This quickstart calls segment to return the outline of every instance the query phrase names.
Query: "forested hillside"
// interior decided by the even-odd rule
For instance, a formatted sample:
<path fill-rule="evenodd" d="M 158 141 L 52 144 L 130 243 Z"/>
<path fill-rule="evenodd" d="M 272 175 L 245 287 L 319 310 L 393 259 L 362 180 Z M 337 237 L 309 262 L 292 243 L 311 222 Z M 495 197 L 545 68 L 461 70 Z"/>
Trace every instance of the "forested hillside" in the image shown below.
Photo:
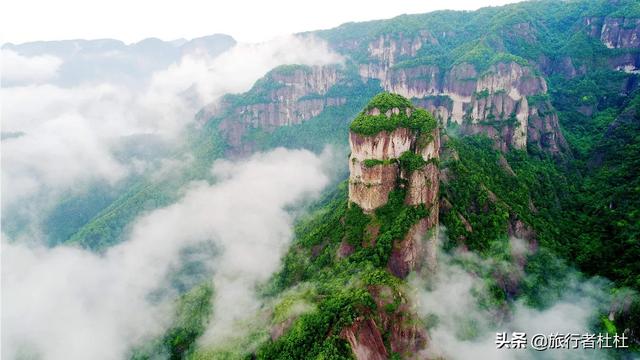
<path fill-rule="evenodd" d="M 102 253 L 127 237 L 133 220 L 154 209 L 166 207 L 182 197 L 189 182 L 214 183 L 210 168 L 217 159 L 246 159 L 253 154 L 278 148 L 307 149 L 320 154 L 328 144 L 343 157 L 335 161 L 339 180 L 298 216 L 292 241 L 275 275 L 258 287 L 262 305 L 232 341 L 213 345 L 197 341 L 206 331 L 217 289 L 203 278 L 197 263 L 180 270 L 199 281 L 183 283 L 177 280 L 178 304 L 168 331 L 129 352 L 134 359 L 164 358 L 361 359 L 440 358 L 427 351 L 448 322 L 446 315 L 421 310 L 419 298 L 433 296 L 440 276 L 454 269 L 473 278 L 473 308 L 485 315 L 483 322 L 473 318 L 456 318 L 455 338 L 468 343 L 478 342 L 496 326 L 510 326 L 523 307 L 542 313 L 564 299 L 569 290 L 585 296 L 596 276 L 600 296 L 589 309 L 588 331 L 627 334 L 632 348 L 595 354 L 592 358 L 624 358 L 640 348 L 640 165 L 640 2 L 633 0 L 539 0 L 469 11 L 442 11 L 357 23 L 297 35 L 304 39 L 319 38 L 343 58 L 342 63 L 327 65 L 282 65 L 271 70 L 246 93 L 226 95 L 199 111 L 183 145 L 168 150 L 172 159 L 191 164 L 186 170 L 160 177 L 140 174 L 106 191 L 100 183 L 90 193 L 72 194 L 52 209 L 43 225 L 50 244 L 73 244 Z M 24 224 L 3 219 L 4 232 L 17 234 Z"/>

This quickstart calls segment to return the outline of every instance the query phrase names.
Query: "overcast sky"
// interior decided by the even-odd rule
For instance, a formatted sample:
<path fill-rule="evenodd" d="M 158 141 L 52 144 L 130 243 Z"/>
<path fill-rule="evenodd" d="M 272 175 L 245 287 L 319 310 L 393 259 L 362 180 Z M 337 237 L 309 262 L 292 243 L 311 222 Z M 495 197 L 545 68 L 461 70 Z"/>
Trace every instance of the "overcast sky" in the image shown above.
<path fill-rule="evenodd" d="M 514 2 L 518 0 L 376 0 L 358 1 L 336 0 L 230 0 L 226 1 L 202 0 L 101 0 L 5 0 L 0 9 L 1 41 L 17 43 L 40 40 L 114 38 L 130 43 L 149 37 L 156 37 L 166 40 L 181 38 L 190 38 L 217 33 L 226 33 L 243 42 L 258 42 L 289 33 L 333 27 L 345 22 L 387 18 L 406 13 L 421 13 L 441 9 L 471 10 L 486 6 L 495 6 Z"/>

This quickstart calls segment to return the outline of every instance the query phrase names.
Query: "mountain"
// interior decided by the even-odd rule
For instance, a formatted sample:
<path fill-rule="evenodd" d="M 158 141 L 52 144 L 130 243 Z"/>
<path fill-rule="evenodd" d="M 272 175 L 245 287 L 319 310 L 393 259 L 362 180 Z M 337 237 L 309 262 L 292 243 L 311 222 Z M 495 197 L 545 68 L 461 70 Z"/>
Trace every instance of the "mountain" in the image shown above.
<path fill-rule="evenodd" d="M 462 134 L 484 134 L 494 139 L 503 150 L 531 146 L 555 153 L 568 149 L 567 144 L 559 128 L 557 109 L 590 112 L 608 104 L 592 103 L 597 99 L 603 100 L 605 96 L 585 95 L 581 98 L 565 99 L 551 99 L 549 92 L 559 91 L 567 96 L 571 87 L 589 81 L 600 83 L 613 93 L 605 101 L 618 103 L 637 87 L 634 79 L 639 65 L 637 51 L 638 24 L 632 19 L 637 4 L 633 2 L 536 1 L 468 12 L 443 11 L 420 15 L 405 15 L 391 20 L 346 24 L 335 29 L 303 34 L 325 38 L 335 50 L 347 57 L 347 65 L 339 71 L 321 79 L 328 89 L 301 88 L 286 101 L 308 107 L 313 96 L 315 105 L 305 112 L 268 106 L 284 89 L 296 86 L 296 82 L 284 82 L 273 76 L 264 77 L 262 84 L 245 95 L 252 103 L 229 104 L 207 115 L 216 116 L 225 111 L 245 113 L 245 120 L 235 121 L 232 130 L 225 123 L 221 124 L 222 133 L 227 133 L 231 147 L 235 148 L 244 128 L 259 128 L 271 131 L 274 127 L 302 122 L 325 107 L 320 98 L 330 102 L 329 106 L 340 105 L 330 88 L 348 86 L 356 82 L 377 81 L 382 89 L 409 97 L 415 104 L 433 111 L 443 124 L 458 126 Z M 297 83 L 316 78 L 322 71 L 316 70 L 306 78 L 297 77 Z M 272 121 L 266 126 L 251 121 L 252 118 L 268 118 Z"/>
<path fill-rule="evenodd" d="M 44 41 L 15 44 L 7 43 L 2 46 L 3 50 L 12 51 L 22 56 L 32 57 L 43 56 L 53 56 L 61 60 L 61 65 L 57 77 L 53 83 L 62 86 L 73 86 L 82 83 L 99 84 L 103 82 L 125 83 L 131 86 L 139 85 L 147 81 L 154 72 L 165 69 L 185 55 L 196 52 L 201 52 L 210 56 L 214 57 L 234 46 L 236 42 L 231 36 L 220 34 L 216 34 L 186 41 L 165 41 L 155 38 L 148 38 L 132 44 L 126 44 L 121 41 L 112 39 L 86 40 Z M 4 85 L 19 85 L 8 82 Z"/>
<path fill-rule="evenodd" d="M 244 94 L 229 94 L 199 111 L 188 149 L 198 159 L 190 173 L 158 184 L 141 183 L 119 196 L 69 238 L 71 242 L 99 251 L 119 241 L 128 221 L 150 207 L 158 207 L 177 199 L 179 185 L 194 179 L 207 179 L 208 166 L 217 158 L 243 158 L 257 151 L 279 147 L 304 148 L 319 152 L 328 144 L 350 150 L 346 180 L 327 194 L 296 225 L 294 242 L 283 260 L 282 268 L 262 290 L 269 326 L 249 334 L 229 353 L 197 344 L 210 310 L 206 305 L 213 291 L 205 286 L 186 290 L 179 302 L 198 305 L 181 311 L 175 326 L 154 344 L 159 348 L 136 351 L 137 358 L 151 358 L 155 351 L 170 352 L 174 358 L 250 357 L 265 358 L 410 358 L 429 345 L 429 334 L 437 320 L 417 315 L 411 296 L 411 276 L 433 274 L 437 263 L 434 233 L 440 223 L 444 254 L 462 252 L 464 269 L 484 284 L 489 294 L 480 294 L 482 305 L 496 323 L 512 316 L 522 302 L 542 312 L 568 286 L 566 278 L 574 266 L 589 276 L 605 276 L 613 283 L 607 292 L 621 297 L 603 301 L 591 325 L 593 331 L 626 333 L 637 351 L 640 337 L 639 299 L 631 290 L 640 290 L 638 153 L 639 142 L 640 6 L 633 0 L 563 1 L 539 0 L 468 12 L 442 11 L 353 24 L 298 35 L 323 39 L 346 60 L 341 64 L 322 66 L 285 65 L 273 69 Z M 466 323 L 460 336 L 473 340 L 481 331 Z M 525 255 L 515 252 L 514 238 L 522 242 Z M 613 353 L 611 357 L 623 358 L 626 353 Z"/>
<path fill-rule="evenodd" d="M 584 204 L 587 190 L 581 186 L 594 168 L 586 165 L 594 155 L 597 140 L 606 130 L 606 126 L 594 127 L 596 121 L 612 122 L 616 114 L 621 114 L 638 91 L 640 16 L 637 1 L 535 1 L 482 9 L 472 12 L 441 11 L 420 15 L 405 15 L 388 20 L 344 24 L 338 28 L 302 34 L 322 38 L 347 59 L 344 65 L 312 68 L 289 66 L 274 69 L 245 94 L 227 96 L 219 105 L 205 108 L 199 116 L 218 128 L 225 142 L 227 156 L 240 156 L 279 145 L 317 149 L 328 142 L 347 145 L 334 134 L 343 134 L 350 121 L 366 103 L 365 99 L 379 91 L 387 91 L 405 96 L 415 105 L 431 111 L 450 135 L 479 135 L 489 137 L 491 144 L 452 139 L 451 146 L 480 146 L 490 152 L 495 148 L 504 154 L 490 154 L 500 159 L 500 168 L 513 173 L 513 161 L 527 165 L 528 179 L 516 176 L 521 185 L 517 207 L 507 199 L 505 216 L 512 219 L 509 226 L 501 221 L 500 229 L 526 227 L 541 241 L 566 254 L 576 251 L 590 263 L 595 261 L 589 248 L 566 240 L 563 236 L 579 236 L 572 228 Z M 498 198 L 514 191 L 502 185 L 491 192 Z M 615 252 L 598 259 L 612 264 L 617 263 Z M 636 284 L 635 277 L 614 276 L 626 284 Z M 603 247 L 610 233 L 604 232 L 595 235 Z M 478 168 L 490 183 L 502 172 L 490 174 Z M 632 220 L 619 213 L 626 223 L 639 221 L 634 211 Z M 603 274 L 602 270 L 592 269 L 591 274 Z"/>
<path fill-rule="evenodd" d="M 279 291 L 303 282 L 318 289 L 311 301 L 318 301 L 318 311 L 302 315 L 297 319 L 286 316 L 283 323 L 276 323 L 269 342 L 256 351 L 259 358 L 298 358 L 307 357 L 350 358 L 346 342 L 358 359 L 385 359 L 392 353 L 415 353 L 425 344 L 427 334 L 416 324 L 411 324 L 411 305 L 400 280 L 423 264 L 422 258 L 432 259 L 428 266 L 435 267 L 435 227 L 438 222 L 438 130 L 435 119 L 426 111 L 416 108 L 406 99 L 398 95 L 383 93 L 374 97 L 351 124 L 349 136 L 350 147 L 348 191 L 340 190 L 298 230 L 300 238 L 286 257 L 283 270 L 275 279 L 274 290 Z M 327 333 L 336 335 L 325 337 Z"/>
<path fill-rule="evenodd" d="M 302 34 L 322 38 L 347 59 L 343 66 L 314 68 L 286 67 L 275 69 L 247 93 L 225 97 L 220 107 L 207 107 L 198 116 L 217 126 L 226 142 L 226 156 L 241 156 L 278 145 L 316 149 L 325 142 L 345 144 L 332 133 L 349 139 L 351 155 L 348 198 L 366 212 L 383 213 L 398 183 L 396 145 L 412 143 L 389 134 L 369 140 L 353 133 L 354 126 L 369 108 L 362 95 L 385 91 L 407 97 L 415 106 L 432 111 L 442 130 L 438 181 L 441 188 L 422 187 L 438 194 L 439 222 L 447 228 L 445 249 L 463 248 L 485 258 L 509 258 L 509 238 L 525 239 L 527 246 L 544 248 L 526 262 L 523 271 L 537 279 L 531 283 L 515 277 L 516 270 L 496 270 L 490 275 L 484 273 L 497 302 L 505 304 L 524 298 L 541 306 L 545 300 L 534 293 L 556 280 L 541 268 L 547 249 L 591 275 L 605 275 L 621 287 L 638 288 L 639 269 L 635 258 L 640 220 L 635 200 L 639 195 L 632 169 L 639 140 L 633 109 L 638 96 L 640 9 L 634 1 L 533 1 L 469 12 L 442 11 L 421 15 L 407 15 L 388 20 L 346 24 L 334 29 Z M 346 340 L 356 358 L 410 357 L 405 348 L 375 340 L 393 338 L 388 319 L 376 317 L 374 307 L 359 314 L 346 332 L 330 329 L 344 326 L 320 315 L 319 324 L 331 324 L 319 331 L 306 316 L 294 321 L 292 329 L 255 354 L 263 358 L 297 358 L 293 348 L 308 353 L 337 352 L 348 357 L 339 339 Z M 366 231 L 355 239 L 367 239 L 377 231 L 369 228 L 366 216 L 360 223 L 340 217 L 339 204 L 346 200 L 338 200 L 321 214 L 334 214 L 335 223 L 319 218 L 314 224 L 330 224 L 322 230 L 303 223 L 292 251 L 305 256 L 287 255 L 277 282 L 281 286 L 307 281 L 324 266 L 342 269 L 331 263 L 338 257 L 352 258 L 361 244 L 344 243 L 335 227 L 359 225 Z M 414 268 L 412 259 L 429 259 L 428 253 L 421 253 L 400 234 L 396 234 L 388 251 L 369 256 L 383 261 L 376 266 L 401 279 Z M 608 318 L 627 334 L 638 334 L 637 299 L 621 307 L 612 302 Z M 335 339 L 311 336 L 318 333 L 341 334 Z M 408 330 L 404 332 L 417 341 L 424 335 Z M 326 241 L 335 247 L 325 256 Z M 371 290 L 373 303 L 381 304 Z M 344 279 L 331 275 L 324 279 Z M 394 209 L 393 217 L 403 213 Z"/>

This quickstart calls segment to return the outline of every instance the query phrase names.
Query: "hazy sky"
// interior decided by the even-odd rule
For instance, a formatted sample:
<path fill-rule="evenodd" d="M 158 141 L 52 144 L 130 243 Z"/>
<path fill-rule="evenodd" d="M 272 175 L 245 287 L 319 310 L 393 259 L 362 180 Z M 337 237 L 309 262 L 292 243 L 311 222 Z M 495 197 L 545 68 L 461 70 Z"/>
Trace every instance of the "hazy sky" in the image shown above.
<path fill-rule="evenodd" d="M 276 36 L 296 32 L 333 27 L 345 22 L 387 18 L 406 13 L 421 13 L 441 9 L 471 10 L 486 6 L 495 6 L 519 1 L 517 0 L 378 0 L 358 1 L 336 0 L 231 0 L 227 1 L 181 0 L 168 1 L 160 0 L 151 1 L 147 0 L 26 0 L 12 1 L 4 1 L 0 12 L 1 42 L 17 43 L 40 40 L 114 38 L 129 42 L 135 42 L 148 37 L 156 37 L 166 40 L 181 38 L 190 38 L 217 33 L 226 33 L 243 42 L 256 42 L 270 39 Z"/>

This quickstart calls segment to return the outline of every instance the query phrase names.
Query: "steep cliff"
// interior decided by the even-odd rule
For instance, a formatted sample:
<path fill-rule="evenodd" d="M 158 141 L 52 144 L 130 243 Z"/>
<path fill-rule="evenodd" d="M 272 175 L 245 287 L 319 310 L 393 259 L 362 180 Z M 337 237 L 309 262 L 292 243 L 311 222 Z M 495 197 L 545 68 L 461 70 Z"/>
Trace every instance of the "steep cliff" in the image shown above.
<path fill-rule="evenodd" d="M 617 48 L 640 48 L 640 18 L 608 17 L 588 17 L 583 19 L 590 37 L 599 38 L 603 45 L 610 49 Z"/>
<path fill-rule="evenodd" d="M 609 67 L 618 71 L 634 74 L 640 72 L 640 58 L 636 50 L 640 48 L 640 18 L 636 17 L 615 16 L 597 16 L 585 17 L 583 20 L 585 30 L 589 37 L 597 40 L 608 49 L 614 49 L 613 55 L 608 62 Z"/>
<path fill-rule="evenodd" d="M 252 129 L 257 129 L 261 131 L 270 132 L 279 127 L 297 124 L 317 116 L 327 107 L 342 105 L 347 101 L 344 97 L 338 97 L 326 96 L 328 90 L 338 82 L 342 75 L 338 66 L 315 66 L 287 65 L 274 69 L 256 83 L 250 91 L 241 95 L 229 95 L 225 97 L 219 103 L 208 106 L 200 116 L 206 119 L 213 118 L 221 119 L 218 127 L 225 138 L 231 154 L 238 155 L 247 154 L 254 150 L 250 140 L 244 136 Z"/>
<path fill-rule="evenodd" d="M 270 341 L 257 351 L 258 358 L 313 358 L 317 356 L 334 359 L 382 359 L 395 358 L 413 359 L 430 342 L 426 328 L 416 313 L 405 279 L 410 272 L 419 271 L 430 277 L 435 269 L 435 227 L 438 223 L 439 129 L 433 116 L 423 109 L 417 108 L 407 99 L 397 94 L 381 93 L 372 98 L 351 123 L 349 138 L 352 152 L 348 160 L 351 171 L 349 180 L 332 192 L 299 228 L 293 246 L 285 258 L 282 272 L 274 279 L 275 288 L 301 294 L 293 297 L 303 298 L 310 313 L 274 317 Z M 290 307 L 297 301 L 286 297 L 276 308 Z"/>
<path fill-rule="evenodd" d="M 349 160 L 350 175 L 349 180 L 349 206 L 356 206 L 375 217 L 375 212 L 388 204 L 391 193 L 399 188 L 403 190 L 405 206 L 422 209 L 423 214 L 410 225 L 404 235 L 392 244 L 386 268 L 394 275 L 403 278 L 426 263 L 432 272 L 435 268 L 435 238 L 432 231 L 438 222 L 438 162 L 440 145 L 438 126 L 430 114 L 412 105 L 410 101 L 397 94 L 381 93 L 374 98 L 352 123 L 349 138 L 351 153 Z M 397 312 L 389 314 L 385 312 L 378 313 L 377 320 L 384 333 L 389 333 L 390 351 L 411 359 L 425 344 L 427 336 L 424 330 L 418 326 L 407 325 L 412 317 L 405 299 Z M 348 340 L 357 359 L 387 359 L 388 350 L 381 346 L 383 340 L 374 320 L 357 319 L 351 326 L 343 330 L 341 335 Z M 392 288 L 382 286 L 369 289 L 379 308 L 389 307 L 393 303 Z M 369 240 L 374 243 L 380 240 L 374 233 Z"/>
<path fill-rule="evenodd" d="M 439 155 L 439 131 L 435 121 L 429 113 L 412 105 L 410 101 L 397 94 L 382 93 L 374 98 L 358 117 L 352 122 L 349 137 L 351 152 L 349 163 L 350 174 L 349 181 L 349 201 L 358 206 L 366 213 L 371 213 L 387 204 L 391 192 L 401 187 L 405 192 L 405 205 L 425 208 L 427 215 L 413 224 L 401 242 L 394 245 L 389 261 L 389 268 L 395 276 L 404 277 L 418 266 L 424 258 L 434 259 L 433 241 L 424 242 L 425 234 L 438 223 L 437 197 L 439 184 L 437 163 Z"/>
<path fill-rule="evenodd" d="M 454 123 L 458 125 L 463 134 L 483 134 L 493 138 L 497 146 L 506 152 L 509 148 L 524 149 L 529 142 L 542 148 L 556 154 L 567 146 L 559 128 L 557 116 L 548 98 L 546 81 L 529 67 L 515 61 L 507 60 L 497 62 L 481 72 L 471 63 L 462 63 L 455 65 L 448 70 L 443 70 L 435 65 L 417 65 L 412 62 L 395 64 L 391 61 L 394 57 L 389 55 L 387 64 L 361 65 L 360 73 L 363 78 L 375 78 L 380 80 L 384 89 L 412 99 L 414 103 L 435 113 L 443 125 Z M 536 106 L 530 106 L 530 97 L 536 97 Z"/>

